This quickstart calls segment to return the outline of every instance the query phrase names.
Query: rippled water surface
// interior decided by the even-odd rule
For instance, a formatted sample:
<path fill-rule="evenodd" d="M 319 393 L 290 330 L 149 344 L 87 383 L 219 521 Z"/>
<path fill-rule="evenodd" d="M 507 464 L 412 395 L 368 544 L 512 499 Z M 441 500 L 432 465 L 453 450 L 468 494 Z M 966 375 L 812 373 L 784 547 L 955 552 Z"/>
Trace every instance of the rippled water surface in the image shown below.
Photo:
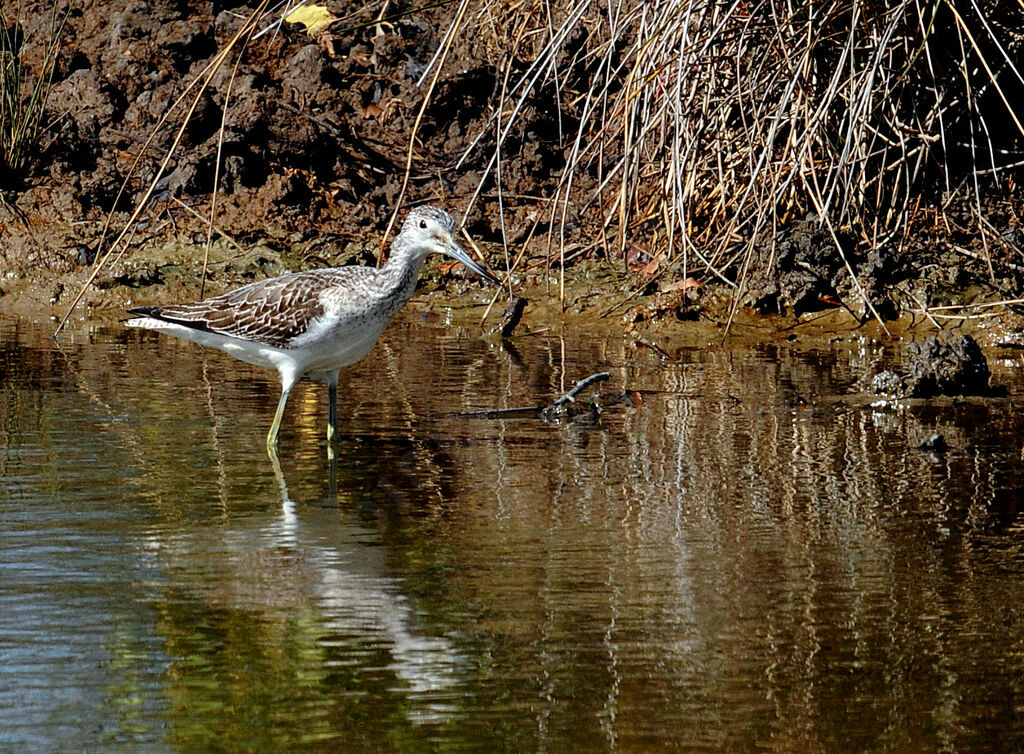
<path fill-rule="evenodd" d="M 1021 360 L 1012 353 L 991 363 L 1009 398 L 883 412 L 843 399 L 889 350 L 852 335 L 827 346 L 693 347 L 662 355 L 619 339 L 555 332 L 520 340 L 513 351 L 409 312 L 344 382 L 333 476 L 322 437 L 326 398 L 318 385 L 294 390 L 282 431 L 281 474 L 276 474 L 262 447 L 279 391 L 273 375 L 186 343 L 107 325 L 78 326 L 54 345 L 47 329 L 0 320 L 0 750 L 238 750 L 246 749 L 616 751 L 719 749 L 772 751 L 1019 750 L 1024 746 L 1024 566 Z M 596 422 L 454 417 L 453 413 L 547 403 L 584 375 L 609 370 L 609 389 L 638 391 L 643 402 L 608 408 Z M 951 450 L 929 455 L 915 445 L 934 430 L 944 433 Z"/>

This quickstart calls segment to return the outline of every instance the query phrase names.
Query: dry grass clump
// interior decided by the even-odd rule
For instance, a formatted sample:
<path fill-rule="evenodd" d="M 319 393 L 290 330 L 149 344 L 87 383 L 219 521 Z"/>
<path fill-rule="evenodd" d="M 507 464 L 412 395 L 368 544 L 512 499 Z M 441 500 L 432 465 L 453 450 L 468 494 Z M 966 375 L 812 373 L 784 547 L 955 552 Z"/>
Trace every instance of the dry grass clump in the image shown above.
<path fill-rule="evenodd" d="M 500 76 L 505 82 L 495 114 L 496 138 L 485 181 L 500 181 L 501 160 L 517 143 L 525 108 L 540 95 L 556 101 L 564 128 L 561 134 L 566 166 L 550 198 L 552 219 L 568 216 L 581 188 L 589 198 L 576 211 L 592 215 L 620 253 L 635 242 L 676 262 L 684 275 L 700 271 L 733 282 L 743 279 L 753 245 L 770 238 L 787 222 L 814 212 L 834 235 L 842 228 L 866 245 L 902 244 L 929 207 L 933 216 L 957 195 L 972 195 L 980 218 L 982 189 L 1011 187 L 1024 157 L 1024 80 L 1017 65 L 1024 37 L 1024 4 L 973 0 L 691 0 L 577 0 L 568 6 L 537 0 L 523 4 L 486 3 L 512 46 Z"/>

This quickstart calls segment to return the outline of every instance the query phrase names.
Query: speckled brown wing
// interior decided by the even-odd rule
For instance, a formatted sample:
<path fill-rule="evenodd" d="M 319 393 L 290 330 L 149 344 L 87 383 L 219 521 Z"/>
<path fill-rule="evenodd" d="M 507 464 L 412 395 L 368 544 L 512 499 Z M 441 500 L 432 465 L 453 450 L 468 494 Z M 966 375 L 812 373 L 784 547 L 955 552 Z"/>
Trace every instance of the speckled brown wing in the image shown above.
<path fill-rule="evenodd" d="M 292 340 L 304 334 L 316 318 L 325 314 L 320 295 L 325 289 L 352 287 L 354 291 L 362 287 L 362 278 L 374 274 L 371 268 L 346 267 L 295 273 L 255 282 L 224 294 L 193 303 L 156 307 L 144 307 L 128 310 L 134 313 L 199 329 L 287 349 Z"/>

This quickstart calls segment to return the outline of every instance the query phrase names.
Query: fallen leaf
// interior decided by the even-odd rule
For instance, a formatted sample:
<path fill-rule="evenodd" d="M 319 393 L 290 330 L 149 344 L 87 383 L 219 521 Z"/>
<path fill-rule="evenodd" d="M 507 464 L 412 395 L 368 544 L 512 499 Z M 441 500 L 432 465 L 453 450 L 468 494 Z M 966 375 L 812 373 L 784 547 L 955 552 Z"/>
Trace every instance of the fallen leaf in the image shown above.
<path fill-rule="evenodd" d="M 692 278 L 688 277 L 682 280 L 678 280 L 664 283 L 659 286 L 659 292 L 664 293 L 675 291 L 685 291 L 702 287 L 702 283 Z"/>
<path fill-rule="evenodd" d="M 646 262 L 650 260 L 651 256 L 645 248 L 633 243 L 628 243 L 624 250 L 627 266 L 633 270 L 640 270 Z"/>
<path fill-rule="evenodd" d="M 319 5 L 305 5 L 293 10 L 285 16 L 284 20 L 290 23 L 300 24 L 304 26 L 308 35 L 314 36 L 338 19 L 323 6 Z"/>
<path fill-rule="evenodd" d="M 649 277 L 655 274 L 661 262 L 661 256 L 659 255 L 643 266 L 642 271 L 644 275 Z"/>

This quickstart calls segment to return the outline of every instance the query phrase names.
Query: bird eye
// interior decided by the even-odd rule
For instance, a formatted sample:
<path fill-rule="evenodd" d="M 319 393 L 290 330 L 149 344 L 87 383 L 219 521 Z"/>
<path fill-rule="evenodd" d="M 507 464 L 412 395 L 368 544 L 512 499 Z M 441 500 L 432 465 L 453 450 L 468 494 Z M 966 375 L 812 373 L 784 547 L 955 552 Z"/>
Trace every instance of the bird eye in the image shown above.
<path fill-rule="evenodd" d="M 425 219 L 421 219 L 419 225 L 420 229 L 426 229 L 427 227 L 427 223 Z"/>

